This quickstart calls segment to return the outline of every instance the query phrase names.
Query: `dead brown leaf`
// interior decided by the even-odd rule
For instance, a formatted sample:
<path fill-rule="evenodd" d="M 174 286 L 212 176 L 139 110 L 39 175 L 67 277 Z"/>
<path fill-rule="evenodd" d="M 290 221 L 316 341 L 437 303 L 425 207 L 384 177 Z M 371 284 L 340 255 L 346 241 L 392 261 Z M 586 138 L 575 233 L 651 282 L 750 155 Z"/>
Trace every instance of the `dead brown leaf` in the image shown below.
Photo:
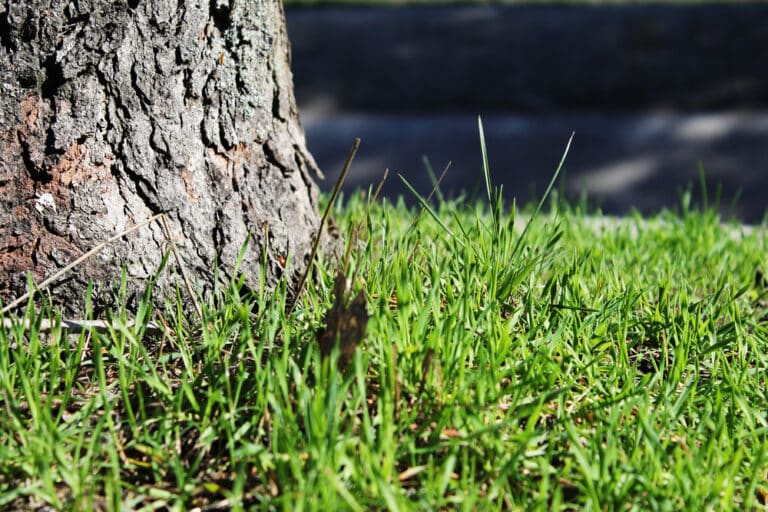
<path fill-rule="evenodd" d="M 334 303 L 326 313 L 324 320 L 324 327 L 318 331 L 317 335 L 322 357 L 328 357 L 338 342 L 339 356 L 338 365 L 340 369 L 345 369 L 351 361 L 355 351 L 362 341 L 369 317 L 366 305 L 365 291 L 361 289 L 349 303 L 346 298 L 349 291 L 348 281 L 342 272 L 338 272 L 334 280 Z"/>

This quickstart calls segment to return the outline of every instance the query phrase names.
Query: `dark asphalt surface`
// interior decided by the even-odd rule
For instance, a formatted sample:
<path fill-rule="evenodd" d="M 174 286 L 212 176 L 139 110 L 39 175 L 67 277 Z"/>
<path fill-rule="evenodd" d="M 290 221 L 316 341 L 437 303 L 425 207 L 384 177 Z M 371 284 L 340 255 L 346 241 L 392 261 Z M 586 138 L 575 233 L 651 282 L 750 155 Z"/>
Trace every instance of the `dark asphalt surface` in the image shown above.
<path fill-rule="evenodd" d="M 449 161 L 451 166 L 440 188 L 447 196 L 474 190 L 483 180 L 476 115 L 482 114 L 494 184 L 503 185 L 507 200 L 527 201 L 538 198 L 553 174 L 572 131 L 575 136 L 560 185 L 574 199 L 586 194 L 592 204 L 611 214 L 624 214 L 636 208 L 645 213 L 679 206 L 681 191 L 692 185 L 695 198 L 700 195 L 699 168 L 703 169 L 710 199 L 720 190 L 722 213 L 753 224 L 762 221 L 768 189 L 768 68 L 760 56 L 768 53 L 768 6 L 740 10 L 694 9 L 576 9 L 559 7 L 526 9 L 491 7 L 427 9 L 305 9 L 287 12 L 297 96 L 310 150 L 327 176 L 322 188 L 332 187 L 355 136 L 363 141 L 347 181 L 346 190 L 377 184 L 386 169 L 403 175 L 424 195 L 432 188 L 422 159 L 426 155 L 438 175 Z M 395 174 L 391 174 L 383 192 L 392 198 L 408 193 Z"/>
<path fill-rule="evenodd" d="M 553 115 L 542 117 L 501 116 L 484 118 L 483 122 L 493 183 L 503 186 L 508 201 L 514 197 L 520 202 L 538 199 L 554 173 L 571 133 L 575 136 L 564 166 L 560 184 L 571 198 L 577 199 L 585 193 L 592 204 L 611 214 L 624 214 L 634 209 L 649 213 L 679 206 L 681 192 L 691 185 L 694 197 L 701 197 L 699 167 L 703 169 L 710 201 L 720 189 L 722 212 L 752 223 L 760 222 L 765 211 L 768 180 L 768 112 L 753 113 L 662 115 Z M 318 116 L 305 115 L 304 124 L 310 149 L 326 175 L 325 189 L 333 186 L 354 138 L 361 137 L 362 143 L 344 189 L 365 188 L 380 181 L 386 168 L 391 172 L 383 190 L 390 197 L 408 193 L 395 173 L 402 174 L 421 194 L 428 195 L 432 183 L 423 161 L 426 156 L 437 175 L 451 161 L 451 166 L 440 187 L 445 194 L 454 196 L 482 185 L 482 171 L 477 119 L 471 115 L 433 116 L 396 116 L 335 114 Z"/>

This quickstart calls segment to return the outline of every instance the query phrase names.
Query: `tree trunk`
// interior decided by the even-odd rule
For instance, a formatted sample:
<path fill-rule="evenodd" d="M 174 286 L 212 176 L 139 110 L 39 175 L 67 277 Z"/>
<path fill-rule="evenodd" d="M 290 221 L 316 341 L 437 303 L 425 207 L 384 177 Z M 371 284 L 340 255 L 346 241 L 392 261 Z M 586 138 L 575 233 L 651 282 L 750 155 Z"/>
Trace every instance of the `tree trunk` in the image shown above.
<path fill-rule="evenodd" d="M 266 286 L 271 288 L 285 271 L 290 283 L 304 270 L 318 226 L 317 189 L 309 173 L 319 171 L 307 150 L 294 99 L 283 7 L 279 0 L 155 0 L 151 2 L 86 0 L 2 0 L 0 7 L 0 298 L 5 303 L 27 291 L 27 272 L 38 283 L 101 242 L 161 212 L 166 212 L 186 270 L 205 288 L 213 285 L 215 265 L 224 278 L 233 275 L 240 252 L 251 234 L 240 269 L 251 289 L 260 285 L 262 263 L 267 260 Z M 168 248 L 161 224 L 155 222 L 115 242 L 82 264 L 49 293 L 70 313 L 82 312 L 88 281 L 93 280 L 96 303 L 109 304 L 125 267 L 129 298 L 140 295 Z M 171 283 L 167 270 L 160 283 Z"/>

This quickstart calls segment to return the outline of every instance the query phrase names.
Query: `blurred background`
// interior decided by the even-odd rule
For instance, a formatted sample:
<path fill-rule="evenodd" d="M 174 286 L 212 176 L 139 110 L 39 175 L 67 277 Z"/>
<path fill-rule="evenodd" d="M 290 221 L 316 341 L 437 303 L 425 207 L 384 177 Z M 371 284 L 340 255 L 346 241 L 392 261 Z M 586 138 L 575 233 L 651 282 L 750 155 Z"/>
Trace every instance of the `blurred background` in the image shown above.
<path fill-rule="evenodd" d="M 608 214 L 625 214 L 635 209 L 647 214 L 679 206 L 683 190 L 692 190 L 694 201 L 703 202 L 703 176 L 710 204 L 719 196 L 722 215 L 751 223 L 762 222 L 768 200 L 768 4 L 739 2 L 606 2 L 522 3 L 350 2 L 336 3 L 285 1 L 296 94 L 310 149 L 326 175 L 323 189 L 332 188 L 355 136 L 363 141 L 346 183 L 346 191 L 379 183 L 386 167 L 391 171 L 383 193 L 415 202 L 395 174 L 400 172 L 425 197 L 433 187 L 426 160 L 437 176 L 452 162 L 440 188 L 445 196 L 484 194 L 477 116 L 483 119 L 493 182 L 504 187 L 507 203 L 533 201 L 541 195 L 556 168 L 571 133 L 576 133 L 559 182 L 560 191 Z"/>

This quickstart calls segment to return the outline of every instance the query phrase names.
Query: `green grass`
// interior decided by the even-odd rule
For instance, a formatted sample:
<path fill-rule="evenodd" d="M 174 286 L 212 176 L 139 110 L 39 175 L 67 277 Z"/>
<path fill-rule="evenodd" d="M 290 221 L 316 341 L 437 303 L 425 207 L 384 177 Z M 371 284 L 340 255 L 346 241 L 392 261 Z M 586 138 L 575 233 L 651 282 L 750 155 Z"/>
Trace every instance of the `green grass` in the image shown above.
<path fill-rule="evenodd" d="M 334 211 L 343 233 L 363 226 L 351 260 L 352 289 L 366 289 L 371 317 L 365 339 L 345 374 L 338 374 L 332 361 L 320 361 L 315 334 L 330 303 L 335 265 L 322 264 L 291 318 L 285 318 L 286 290 L 246 292 L 237 282 L 218 292 L 205 309 L 205 322 L 186 317 L 173 301 L 156 308 L 144 301 L 136 328 L 118 327 L 126 312 L 115 312 L 116 330 L 107 334 L 42 334 L 34 326 L 43 315 L 26 310 L 32 329 L 0 329 L 0 509 L 26 509 L 49 505 L 57 509 L 245 509 L 338 510 L 397 509 L 674 510 L 765 509 L 768 502 L 768 371 L 768 284 L 755 274 L 766 270 L 765 230 L 722 224 L 714 211 L 683 208 L 648 219 L 638 217 L 599 222 L 578 210 L 554 203 L 521 234 L 534 208 L 501 207 L 500 193 L 487 187 L 493 205 L 444 200 L 420 216 L 401 202 L 368 205 L 362 194 L 354 194 Z M 143 334 L 148 319 L 167 322 L 173 332 L 156 339 Z"/>

